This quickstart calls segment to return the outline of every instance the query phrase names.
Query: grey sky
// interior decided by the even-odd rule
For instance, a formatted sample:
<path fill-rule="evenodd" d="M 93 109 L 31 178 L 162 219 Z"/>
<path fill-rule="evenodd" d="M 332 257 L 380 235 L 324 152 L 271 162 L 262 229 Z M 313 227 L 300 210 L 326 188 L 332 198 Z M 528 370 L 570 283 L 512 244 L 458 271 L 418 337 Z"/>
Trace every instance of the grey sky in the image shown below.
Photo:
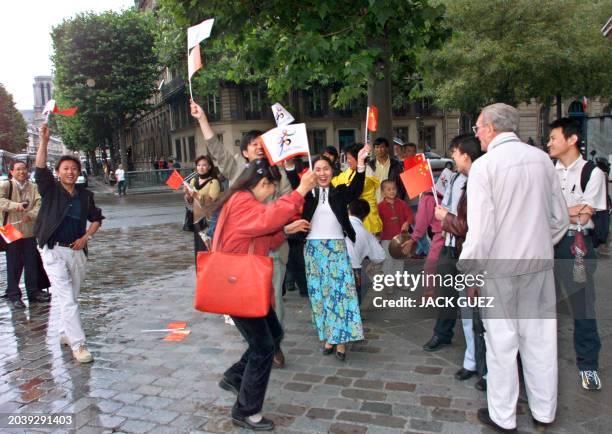
<path fill-rule="evenodd" d="M 0 27 L 0 52 L 2 56 L 2 66 L 0 70 L 0 81 L 13 96 L 17 106 L 20 110 L 33 108 L 33 77 L 37 75 L 49 75 L 52 71 L 52 65 L 50 59 L 52 47 L 50 33 L 52 27 L 80 12 L 90 11 L 99 12 L 107 10 L 120 10 L 134 5 L 134 0 L 19 0 L 2 2 L 2 23 Z"/>

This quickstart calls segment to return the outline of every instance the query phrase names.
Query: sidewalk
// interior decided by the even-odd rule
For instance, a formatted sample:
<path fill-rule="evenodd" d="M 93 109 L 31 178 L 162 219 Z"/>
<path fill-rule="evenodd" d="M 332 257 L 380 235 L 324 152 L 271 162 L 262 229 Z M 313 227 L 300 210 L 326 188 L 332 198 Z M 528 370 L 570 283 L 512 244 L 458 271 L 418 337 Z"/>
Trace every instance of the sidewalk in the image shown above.
<path fill-rule="evenodd" d="M 229 413 L 235 397 L 216 386 L 224 370 L 239 358 L 244 349 L 243 340 L 234 328 L 225 324 L 220 316 L 201 313 L 193 310 L 194 272 L 191 234 L 180 233 L 178 225 L 160 225 L 143 228 L 113 229 L 101 232 L 92 248 L 89 270 L 82 297 L 83 322 L 95 362 L 86 366 L 76 363 L 68 351 L 58 346 L 57 312 L 41 306 L 21 313 L 11 310 L 0 300 L 0 412 L 52 412 L 75 413 L 78 433 L 123 432 L 134 433 L 233 432 Z M 463 358 L 462 335 L 456 337 L 451 348 L 434 353 L 424 353 L 420 346 L 431 336 L 432 319 L 399 324 L 389 321 L 379 323 L 365 322 L 366 340 L 351 347 L 346 363 L 322 355 L 311 322 L 309 304 L 294 291 L 286 295 L 286 336 L 283 344 L 288 366 L 273 370 L 263 411 L 277 423 L 277 433 L 389 433 L 422 432 L 469 433 L 488 432 L 476 420 L 476 410 L 486 405 L 485 394 L 474 389 L 475 378 L 461 383 L 452 378 Z M 612 320 L 599 322 L 603 343 L 601 362 L 604 388 L 599 394 L 581 390 L 573 360 L 570 321 L 560 322 L 560 396 L 556 424 L 547 432 L 570 433 L 607 433 L 612 423 L 609 404 L 612 397 L 610 337 Z M 141 329 L 161 329 L 172 321 L 186 321 L 193 332 L 182 342 L 162 342 L 163 333 L 141 333 Z M 522 393 L 517 411 L 520 432 L 532 432 L 531 417 Z M 168 238 L 168 231 L 178 235 Z"/>
<path fill-rule="evenodd" d="M 89 189 L 98 195 L 117 195 L 117 184 L 111 185 L 104 182 L 102 177 L 97 177 L 91 176 L 88 177 Z M 157 185 L 144 187 L 128 188 L 127 191 L 127 195 L 142 194 L 169 193 L 183 192 L 180 190 L 176 191 L 165 185 Z"/>

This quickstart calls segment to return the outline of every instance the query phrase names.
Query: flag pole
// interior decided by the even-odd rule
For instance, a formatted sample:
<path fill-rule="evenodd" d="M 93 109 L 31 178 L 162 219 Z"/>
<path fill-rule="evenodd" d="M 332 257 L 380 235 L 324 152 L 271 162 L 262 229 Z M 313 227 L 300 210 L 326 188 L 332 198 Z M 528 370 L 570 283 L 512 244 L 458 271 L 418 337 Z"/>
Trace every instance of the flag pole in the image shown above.
<path fill-rule="evenodd" d="M 364 147 L 368 142 L 368 130 L 369 112 L 370 108 L 371 107 L 367 106 L 366 115 L 365 131 L 364 138 Z"/>
<path fill-rule="evenodd" d="M 437 196 L 437 192 L 435 188 L 435 183 L 431 167 L 429 159 L 426 159 L 428 167 L 428 168 L 432 182 L 432 191 L 436 205 L 437 206 L 439 206 L 439 204 Z"/>

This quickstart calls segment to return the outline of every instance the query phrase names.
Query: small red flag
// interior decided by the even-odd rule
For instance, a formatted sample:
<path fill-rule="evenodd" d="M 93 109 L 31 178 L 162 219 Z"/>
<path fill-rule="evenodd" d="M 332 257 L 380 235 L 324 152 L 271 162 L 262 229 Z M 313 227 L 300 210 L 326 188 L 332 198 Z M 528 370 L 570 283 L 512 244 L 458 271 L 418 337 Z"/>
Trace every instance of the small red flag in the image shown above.
<path fill-rule="evenodd" d="M 56 105 L 53 110 L 53 113 L 58 115 L 70 117 L 75 115 L 77 111 L 78 107 L 73 107 L 62 110 L 60 110 Z"/>
<path fill-rule="evenodd" d="M 7 244 L 9 244 L 22 238 L 23 238 L 23 234 L 18 230 L 10 223 L 4 226 L 0 226 L 0 235 L 3 237 Z"/>
<path fill-rule="evenodd" d="M 406 191 L 410 199 L 413 199 L 422 193 L 432 189 L 433 185 L 433 180 L 430 167 L 428 161 L 426 160 L 400 174 L 400 177 L 404 185 Z"/>
<path fill-rule="evenodd" d="M 173 189 L 176 190 L 180 188 L 184 181 L 183 177 L 182 177 L 178 171 L 174 170 L 170 176 L 166 181 L 166 184 Z"/>
<path fill-rule="evenodd" d="M 367 130 L 370 131 L 376 131 L 377 129 L 378 110 L 376 106 L 368 106 L 367 113 L 368 111 L 367 120 Z"/>
<path fill-rule="evenodd" d="M 411 168 L 416 166 L 425 161 L 425 157 L 422 153 L 414 156 L 411 156 L 404 159 L 404 170 L 408 170 Z"/>

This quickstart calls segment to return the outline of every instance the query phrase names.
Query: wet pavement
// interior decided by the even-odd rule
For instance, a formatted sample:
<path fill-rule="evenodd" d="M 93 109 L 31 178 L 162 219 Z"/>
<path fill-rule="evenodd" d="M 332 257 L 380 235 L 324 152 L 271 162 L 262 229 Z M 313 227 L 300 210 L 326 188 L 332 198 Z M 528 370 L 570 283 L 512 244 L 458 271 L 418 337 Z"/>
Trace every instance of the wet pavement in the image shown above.
<path fill-rule="evenodd" d="M 224 370 L 240 357 L 245 345 L 239 334 L 218 316 L 199 313 L 193 309 L 194 276 L 192 234 L 180 231 L 183 209 L 179 196 L 152 197 L 148 199 L 100 197 L 98 201 L 109 218 L 91 245 L 88 274 L 82 290 L 81 303 L 83 323 L 95 361 L 85 366 L 75 362 L 68 350 L 58 343 L 58 312 L 40 304 L 24 311 L 13 311 L 1 300 L 0 306 L 0 413 L 41 413 L 58 412 L 74 415 L 77 433 L 121 432 L 134 433 L 232 432 L 229 414 L 235 397 L 216 386 Z M 310 307 L 295 291 L 286 295 L 287 316 L 286 335 L 283 345 L 287 360 L 286 368 L 273 370 L 263 411 L 277 423 L 277 432 L 386 433 L 425 432 L 466 433 L 489 432 L 476 421 L 476 410 L 486 405 L 485 395 L 474 388 L 475 378 L 459 383 L 452 376 L 462 363 L 463 349 L 460 326 L 452 346 L 435 353 L 424 353 L 420 347 L 431 335 L 433 320 L 381 321 L 365 320 L 366 340 L 351 347 L 345 363 L 322 355 L 310 319 Z M 612 333 L 609 297 L 600 286 L 600 308 L 606 319 L 599 322 L 603 345 L 600 363 L 604 389 L 599 392 L 582 391 L 574 364 L 571 321 L 563 319 L 559 322 L 560 392 L 557 420 L 548 432 L 571 433 L 607 433 L 612 423 L 609 404 L 612 400 L 610 337 Z M 182 342 L 163 342 L 164 333 L 144 333 L 140 330 L 165 328 L 171 321 L 186 321 L 192 333 Z M 532 433 L 531 417 L 522 392 L 518 410 L 519 430 Z M 604 260 L 599 267 L 599 282 L 610 282 L 610 259 Z M 1 427 L 0 432 L 24 432 Z M 160 215 L 146 217 L 151 210 Z"/>

